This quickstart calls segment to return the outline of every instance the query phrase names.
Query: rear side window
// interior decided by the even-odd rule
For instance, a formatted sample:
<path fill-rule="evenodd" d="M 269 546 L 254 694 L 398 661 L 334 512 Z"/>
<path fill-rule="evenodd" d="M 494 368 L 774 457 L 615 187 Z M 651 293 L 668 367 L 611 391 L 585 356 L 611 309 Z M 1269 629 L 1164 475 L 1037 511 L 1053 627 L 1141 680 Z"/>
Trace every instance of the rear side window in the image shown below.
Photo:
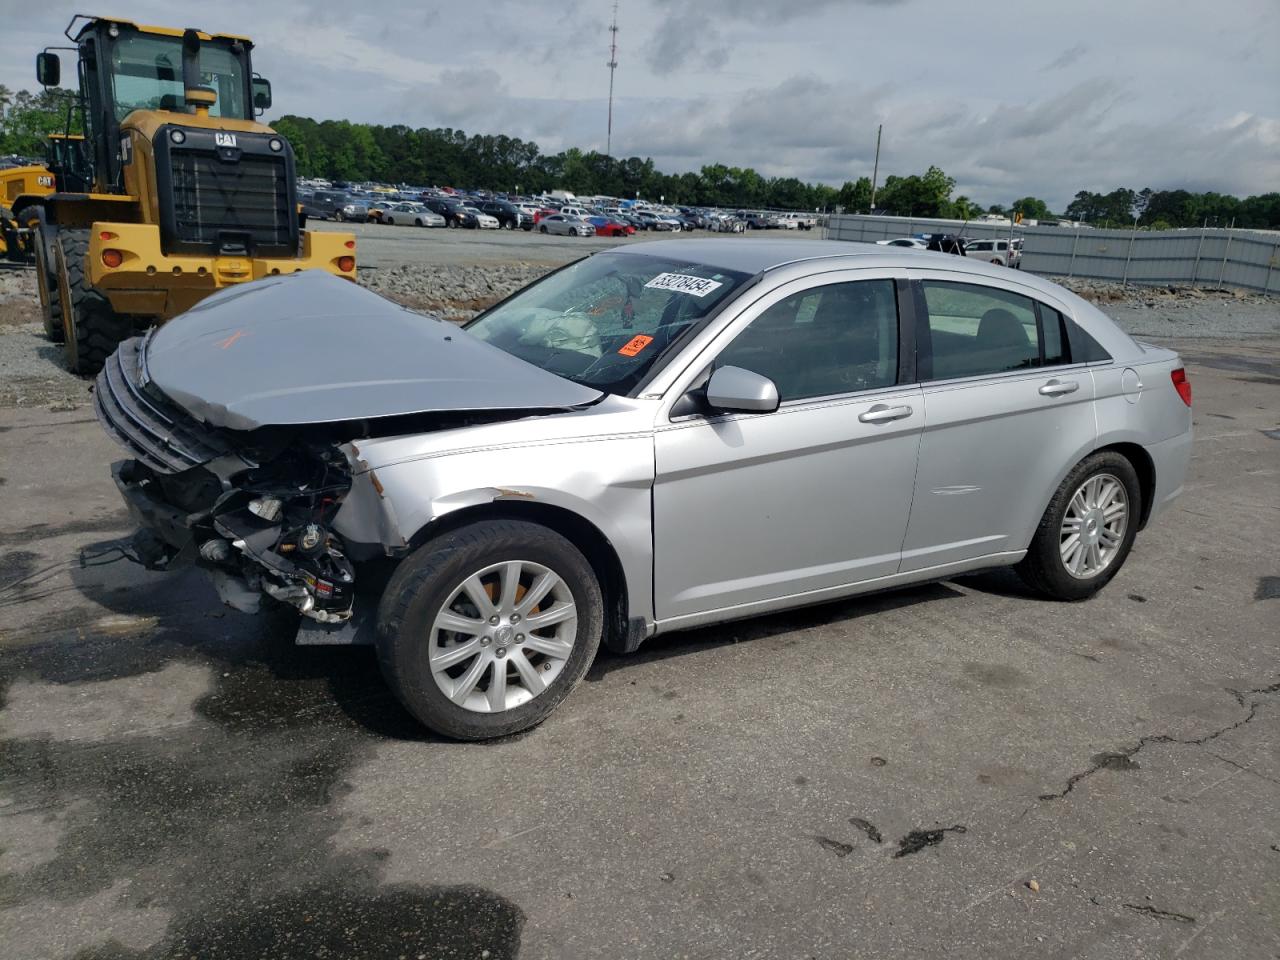
<path fill-rule="evenodd" d="M 1065 317 L 1061 317 L 1069 344 L 1071 356 L 1074 362 L 1084 363 L 1108 361 L 1114 358 L 1088 333 L 1076 323 Z"/>
<path fill-rule="evenodd" d="M 1040 315 L 1044 365 L 1058 365 L 1071 363 L 1071 353 L 1065 329 L 1066 319 L 1057 311 L 1037 302 L 1037 308 Z"/>
<path fill-rule="evenodd" d="M 1005 372 L 1038 366 L 1041 356 L 1034 300 L 997 288 L 939 281 L 924 281 L 922 285 L 927 308 L 927 329 L 919 331 L 927 336 L 918 338 L 926 347 L 932 368 L 919 371 L 922 379 L 949 379 Z"/>
<path fill-rule="evenodd" d="M 714 366 L 739 366 L 767 377 L 774 382 L 784 402 L 853 392 L 893 385 L 896 381 L 898 362 L 898 318 L 894 282 L 887 279 L 832 284 L 803 291 L 766 309 L 719 354 Z"/>

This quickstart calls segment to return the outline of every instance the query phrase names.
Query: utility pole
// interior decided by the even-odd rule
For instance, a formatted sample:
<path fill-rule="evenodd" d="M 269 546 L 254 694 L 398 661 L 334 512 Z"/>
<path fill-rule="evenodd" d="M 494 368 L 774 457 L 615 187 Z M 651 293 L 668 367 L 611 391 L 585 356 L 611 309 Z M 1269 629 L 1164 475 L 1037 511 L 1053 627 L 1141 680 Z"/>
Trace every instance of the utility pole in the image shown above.
<path fill-rule="evenodd" d="M 871 192 L 870 211 L 874 215 L 875 207 L 875 197 L 878 179 L 878 162 L 880 150 L 882 129 L 882 125 L 878 125 L 875 158 L 873 169 L 873 179 Z"/>
<path fill-rule="evenodd" d="M 614 75 L 618 65 L 616 52 L 617 48 L 616 40 L 618 31 L 617 20 L 618 1 L 614 0 L 613 9 L 613 18 L 609 29 L 611 34 L 610 51 L 610 60 L 607 64 L 610 70 L 606 156 L 611 156 L 612 112 L 614 81 Z"/>

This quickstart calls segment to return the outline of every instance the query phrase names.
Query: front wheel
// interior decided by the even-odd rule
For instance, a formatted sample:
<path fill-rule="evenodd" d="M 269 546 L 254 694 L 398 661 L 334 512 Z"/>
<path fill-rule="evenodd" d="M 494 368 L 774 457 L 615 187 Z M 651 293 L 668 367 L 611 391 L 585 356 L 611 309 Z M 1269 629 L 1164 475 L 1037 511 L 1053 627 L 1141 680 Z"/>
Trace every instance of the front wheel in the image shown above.
<path fill-rule="evenodd" d="M 1057 600 L 1084 600 L 1094 595 L 1116 575 L 1131 550 L 1141 514 L 1141 487 L 1131 462 L 1116 452 L 1102 451 L 1085 458 L 1067 476 L 1048 505 L 1026 555 L 1015 568 L 1025 583 L 1041 594 Z"/>
<path fill-rule="evenodd" d="M 475 740 L 504 736 L 531 728 L 547 717 L 583 677 L 598 649 L 603 628 L 603 602 L 599 584 L 589 563 L 572 543 L 550 529 L 525 521 L 499 520 L 470 524 L 424 546 L 400 566 L 386 588 L 378 614 L 378 653 L 385 677 L 407 709 L 429 728 L 456 739 Z"/>
<path fill-rule="evenodd" d="M 549 233 L 548 232 L 548 231 L 545 225 L 544 226 L 540 226 L 539 229 L 540 233 L 545 234 Z"/>

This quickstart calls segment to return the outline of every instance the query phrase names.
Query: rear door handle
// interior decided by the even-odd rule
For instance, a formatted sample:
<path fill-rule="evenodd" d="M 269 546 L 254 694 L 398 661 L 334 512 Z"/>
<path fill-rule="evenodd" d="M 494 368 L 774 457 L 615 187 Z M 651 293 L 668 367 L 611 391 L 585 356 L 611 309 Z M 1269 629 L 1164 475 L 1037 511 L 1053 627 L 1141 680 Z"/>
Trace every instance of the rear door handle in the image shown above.
<path fill-rule="evenodd" d="M 864 423 L 882 423 L 910 417 L 913 412 L 912 407 L 904 405 L 896 406 L 889 406 L 882 404 L 875 404 L 860 415 L 858 419 Z"/>
<path fill-rule="evenodd" d="M 1058 396 L 1076 392 L 1079 388 L 1079 383 L 1076 381 L 1060 381 L 1056 379 L 1052 379 L 1039 388 L 1039 394 L 1046 396 Z"/>

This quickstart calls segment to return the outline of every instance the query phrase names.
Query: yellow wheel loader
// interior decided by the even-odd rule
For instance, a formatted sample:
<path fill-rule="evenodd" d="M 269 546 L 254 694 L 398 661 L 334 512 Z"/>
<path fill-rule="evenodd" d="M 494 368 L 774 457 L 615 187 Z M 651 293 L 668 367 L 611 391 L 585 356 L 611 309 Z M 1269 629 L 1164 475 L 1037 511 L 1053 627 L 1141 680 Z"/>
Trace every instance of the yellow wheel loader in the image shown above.
<path fill-rule="evenodd" d="M 139 328 L 172 318 L 217 290 L 254 279 L 307 269 L 321 269 L 355 280 L 354 235 L 303 230 L 298 212 L 293 154 L 288 141 L 254 118 L 271 106 L 270 82 L 253 74 L 248 38 L 76 15 L 65 32 L 76 53 L 79 96 L 86 148 L 79 156 L 70 138 L 49 141 L 55 190 L 39 200 L 33 245 L 47 327 L 55 340 L 60 326 L 69 368 L 82 375 L 96 372 L 118 343 Z M 37 55 L 37 79 L 47 87 L 59 85 L 61 66 L 53 47 Z"/>

